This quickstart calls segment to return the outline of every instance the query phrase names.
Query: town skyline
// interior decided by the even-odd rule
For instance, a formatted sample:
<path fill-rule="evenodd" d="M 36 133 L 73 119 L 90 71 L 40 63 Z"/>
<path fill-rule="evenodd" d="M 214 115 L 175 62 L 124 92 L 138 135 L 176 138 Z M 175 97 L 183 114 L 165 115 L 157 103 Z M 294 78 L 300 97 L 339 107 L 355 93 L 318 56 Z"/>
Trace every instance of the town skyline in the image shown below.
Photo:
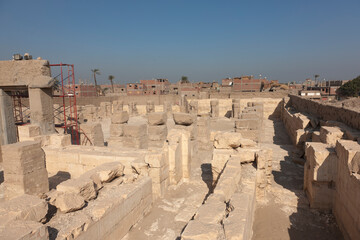
<path fill-rule="evenodd" d="M 122 84 L 139 81 L 142 79 L 165 78 L 174 83 L 184 75 L 192 82 L 207 82 L 220 81 L 224 78 L 245 75 L 261 75 L 270 80 L 279 80 L 280 82 L 303 81 L 307 78 L 312 78 L 316 74 L 320 75 L 320 79 L 333 80 L 354 79 L 357 75 L 359 66 L 357 59 L 360 53 L 358 39 L 360 35 L 357 24 L 360 20 L 356 10 L 360 7 L 359 1 L 345 1 L 340 3 L 335 1 L 304 1 L 297 3 L 285 1 L 248 3 L 240 3 L 232 0 L 225 3 L 210 1 L 187 1 L 175 2 L 160 1 L 112 2 L 105 4 L 90 1 L 61 4 L 49 2 L 41 2 L 16 1 L 18 2 L 0 2 L 0 28 L 7 33 L 0 36 L 0 60 L 8 60 L 16 53 L 30 53 L 34 58 L 41 57 L 53 63 L 69 63 L 75 65 L 76 79 L 92 79 L 90 70 L 94 68 L 100 69 L 99 84 L 106 84 L 108 75 L 115 75 L 115 82 Z M 31 13 L 24 17 L 18 17 L 18 12 Z"/>

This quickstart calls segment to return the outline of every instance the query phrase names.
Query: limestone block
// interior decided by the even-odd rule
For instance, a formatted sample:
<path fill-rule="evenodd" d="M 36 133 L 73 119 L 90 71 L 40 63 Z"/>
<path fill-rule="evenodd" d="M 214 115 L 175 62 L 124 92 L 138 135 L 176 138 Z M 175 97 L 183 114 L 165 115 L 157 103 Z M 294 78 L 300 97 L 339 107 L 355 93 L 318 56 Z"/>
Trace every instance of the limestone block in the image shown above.
<path fill-rule="evenodd" d="M 86 201 L 96 198 L 97 194 L 97 193 L 94 182 L 90 178 L 84 177 L 79 177 L 81 178 L 73 179 L 69 179 L 61 183 L 56 187 L 57 191 L 61 192 L 74 193 L 78 194 L 83 197 Z"/>
<path fill-rule="evenodd" d="M 164 166 L 169 164 L 167 163 L 165 157 L 163 153 L 148 153 L 145 157 L 145 161 L 150 167 L 151 168 L 160 168 Z"/>
<path fill-rule="evenodd" d="M 148 126 L 148 139 L 151 141 L 156 141 L 165 140 L 167 136 L 167 126 L 165 125 L 156 125 L 154 126 Z"/>
<path fill-rule="evenodd" d="M 166 124 L 167 120 L 167 114 L 164 112 L 153 112 L 149 114 L 148 115 L 148 124 L 151 125 L 162 125 Z"/>
<path fill-rule="evenodd" d="M 45 155 L 43 150 L 41 149 L 40 142 L 30 141 L 25 141 L 12 144 L 4 145 L 2 147 L 3 164 L 5 184 L 14 191 L 20 194 L 25 193 L 33 195 L 41 194 L 47 192 L 49 189 L 48 174 L 45 165 Z"/>
<path fill-rule="evenodd" d="M 84 198 L 76 193 L 72 192 L 59 192 L 56 197 L 52 200 L 52 204 L 56 206 L 60 211 L 66 213 L 76 211 L 80 209 L 85 206 L 85 203 Z"/>
<path fill-rule="evenodd" d="M 31 139 L 40 135 L 40 127 L 37 125 L 30 124 L 28 125 L 24 125 L 18 126 L 18 131 L 19 141 L 22 141 L 33 140 Z"/>
<path fill-rule="evenodd" d="M 18 221 L 13 221 L 4 226 L 0 226 L 0 239 L 13 240 L 21 239 L 22 240 L 48 240 L 49 238 L 48 227 L 40 223 L 33 221 L 26 221 L 16 220 Z"/>
<path fill-rule="evenodd" d="M 231 158 L 238 158 L 241 163 L 249 163 L 255 161 L 255 153 L 260 150 L 257 148 L 237 148 L 235 154 L 231 155 Z"/>
<path fill-rule="evenodd" d="M 86 231 L 87 231 L 90 225 L 93 224 L 93 221 L 90 216 L 89 216 L 82 211 L 79 211 L 68 214 L 60 214 L 58 215 L 50 221 L 47 225 L 48 226 L 52 229 L 58 230 L 57 231 L 55 236 L 60 239 L 77 239 Z M 95 237 L 96 240 L 96 236 L 92 236 Z M 51 231 L 50 234 L 52 234 Z"/>
<path fill-rule="evenodd" d="M 7 201 L 0 203 L 0 225 L 4 225 L 12 221 L 16 220 L 20 220 L 33 221 L 40 222 L 44 220 L 48 210 L 48 205 L 46 201 L 35 196 L 24 194 L 17 197 Z"/>
<path fill-rule="evenodd" d="M 343 133 L 340 129 L 336 127 L 332 127 L 322 126 L 320 129 L 320 138 L 323 143 L 326 143 L 332 145 L 330 146 L 334 146 L 336 145 L 336 141 L 342 138 L 344 134 Z"/>
<path fill-rule="evenodd" d="M 331 181 L 335 181 L 337 173 L 337 163 L 338 159 L 334 149 L 330 148 L 327 144 L 315 142 L 308 142 L 305 146 L 305 153 L 306 159 L 309 163 L 309 169 L 305 169 L 305 171 L 309 171 L 308 175 L 312 181 L 325 181 L 329 182 Z"/>
<path fill-rule="evenodd" d="M 119 112 L 115 112 L 111 117 L 111 123 L 116 124 L 122 124 L 127 123 L 129 119 L 129 115 L 127 111 L 121 111 Z"/>
<path fill-rule="evenodd" d="M 222 230 L 220 224 L 215 224 L 217 225 L 211 224 L 205 224 L 201 222 L 198 220 L 193 220 L 188 223 L 188 224 L 183 232 L 181 236 L 181 239 L 186 240 L 212 240 L 217 239 L 220 234 Z"/>
<path fill-rule="evenodd" d="M 235 152 L 232 150 L 218 149 L 214 149 L 211 164 L 213 179 L 214 181 L 217 180 L 218 176 L 222 171 L 225 165 L 230 158 L 231 154 Z"/>
<path fill-rule="evenodd" d="M 66 135 L 56 134 L 51 134 L 50 137 L 50 144 L 54 146 L 63 147 L 71 145 L 71 136 L 70 134 Z"/>
<path fill-rule="evenodd" d="M 110 136 L 113 137 L 118 137 L 123 136 L 124 133 L 123 128 L 127 126 L 124 124 L 113 124 L 113 122 L 110 126 Z"/>
<path fill-rule="evenodd" d="M 129 124 L 124 127 L 124 136 L 127 137 L 141 137 L 146 136 L 147 130 L 147 125 L 145 124 Z"/>
<path fill-rule="evenodd" d="M 195 219 L 205 224 L 211 224 L 215 225 L 220 223 L 223 219 L 225 217 L 226 211 L 225 213 L 226 208 L 226 204 L 218 198 L 216 196 L 212 195 L 207 199 L 205 204 L 201 205 L 197 212 L 195 216 Z"/>
<path fill-rule="evenodd" d="M 253 113 L 241 113 L 240 115 L 240 119 L 261 119 L 260 116 L 260 114 L 255 112 L 251 112 Z"/>
<path fill-rule="evenodd" d="M 250 147 L 257 146 L 255 142 L 249 139 L 243 138 L 241 134 L 240 133 L 230 132 L 223 132 L 215 135 L 214 140 L 214 147 L 220 149 L 228 149 L 242 147 Z"/>
<path fill-rule="evenodd" d="M 251 130 L 255 130 L 259 129 L 260 122 L 259 119 L 239 119 L 235 121 L 235 128 L 241 128 L 243 127 Z"/>
<path fill-rule="evenodd" d="M 148 148 L 148 138 L 145 133 L 145 136 L 133 137 L 127 136 L 123 137 L 119 137 L 122 139 L 119 139 L 122 146 L 131 148 L 144 149 Z M 115 146 L 117 146 L 116 144 Z"/>
<path fill-rule="evenodd" d="M 312 134 L 312 142 L 321 142 L 320 133 L 320 131 L 313 131 Z"/>
<path fill-rule="evenodd" d="M 181 134 L 181 141 L 182 161 L 182 165 L 183 169 L 182 170 L 184 179 L 189 179 L 191 174 L 191 160 L 192 160 L 191 156 L 192 156 L 191 152 L 191 148 L 190 133 L 186 131 L 182 131 Z"/>
<path fill-rule="evenodd" d="M 152 179 L 153 184 L 156 183 L 160 183 L 167 179 L 169 176 L 169 165 L 168 167 L 167 165 L 160 168 L 150 168 L 149 171 L 149 175 Z"/>
<path fill-rule="evenodd" d="M 198 136 L 197 135 L 198 132 L 197 129 L 198 128 L 196 124 L 193 124 L 188 126 L 182 125 L 176 125 L 175 124 L 174 129 L 180 129 L 188 131 L 190 134 L 190 139 L 193 140 L 197 139 Z"/>
<path fill-rule="evenodd" d="M 180 125 L 188 126 L 194 123 L 195 121 L 194 116 L 190 114 L 186 113 L 173 113 L 173 117 L 175 124 Z"/>
<path fill-rule="evenodd" d="M 101 125 L 100 123 L 87 123 L 85 124 L 81 124 L 80 128 L 81 128 L 83 132 L 84 132 L 91 142 L 92 145 L 95 146 L 104 146 L 104 137 Z M 81 142 L 82 142 L 86 141 L 84 139 L 85 137 L 82 133 L 81 136 Z"/>

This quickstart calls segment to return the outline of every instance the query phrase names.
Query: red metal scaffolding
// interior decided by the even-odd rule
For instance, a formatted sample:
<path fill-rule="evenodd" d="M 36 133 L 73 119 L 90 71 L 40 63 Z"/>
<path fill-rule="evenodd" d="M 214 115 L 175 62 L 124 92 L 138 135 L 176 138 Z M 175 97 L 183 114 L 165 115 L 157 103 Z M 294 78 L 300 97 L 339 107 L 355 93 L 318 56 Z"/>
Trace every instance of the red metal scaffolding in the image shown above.
<path fill-rule="evenodd" d="M 80 135 L 78 123 L 77 107 L 76 102 L 75 83 L 74 64 L 65 64 L 61 63 L 59 64 L 50 64 L 50 67 L 54 68 L 55 67 L 59 67 L 60 73 L 54 78 L 56 79 L 60 76 L 59 83 L 59 89 L 61 94 L 55 97 L 62 97 L 63 107 L 64 126 L 65 132 L 71 134 L 72 143 L 78 145 L 80 144 Z"/>

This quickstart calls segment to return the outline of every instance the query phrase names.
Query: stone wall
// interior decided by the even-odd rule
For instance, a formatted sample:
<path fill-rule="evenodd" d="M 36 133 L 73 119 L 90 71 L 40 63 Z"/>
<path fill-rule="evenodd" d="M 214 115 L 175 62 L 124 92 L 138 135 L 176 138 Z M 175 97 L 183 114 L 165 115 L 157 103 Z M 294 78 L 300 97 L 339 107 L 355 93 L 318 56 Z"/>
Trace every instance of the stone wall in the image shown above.
<path fill-rule="evenodd" d="M 294 95 L 290 95 L 290 100 L 289 104 L 293 107 L 300 112 L 304 113 L 308 113 L 316 117 L 325 121 L 331 120 L 336 121 L 342 122 L 351 127 L 360 130 L 360 112 L 345 108 L 335 106 L 327 105 L 315 100 L 305 99 L 299 96 Z"/>

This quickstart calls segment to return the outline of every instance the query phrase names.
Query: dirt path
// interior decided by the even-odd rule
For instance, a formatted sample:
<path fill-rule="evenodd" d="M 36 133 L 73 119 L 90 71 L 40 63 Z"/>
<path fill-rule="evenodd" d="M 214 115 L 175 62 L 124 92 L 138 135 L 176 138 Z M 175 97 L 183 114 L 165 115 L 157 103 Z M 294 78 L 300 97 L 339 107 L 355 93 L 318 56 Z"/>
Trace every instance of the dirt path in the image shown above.
<path fill-rule="evenodd" d="M 271 190 L 264 200 L 264 202 L 257 203 L 257 208 L 255 212 L 255 218 L 253 226 L 253 240 L 265 240 L 274 239 L 278 240 L 287 239 L 318 239 L 322 240 L 343 239 L 342 235 L 337 226 L 334 218 L 332 214 L 325 214 L 309 208 L 309 204 L 303 190 L 303 167 L 292 160 L 296 158 L 296 149 L 292 146 L 282 122 L 276 121 L 266 120 L 263 125 L 264 129 L 263 141 L 261 145 L 269 147 L 273 149 L 273 176 Z"/>

